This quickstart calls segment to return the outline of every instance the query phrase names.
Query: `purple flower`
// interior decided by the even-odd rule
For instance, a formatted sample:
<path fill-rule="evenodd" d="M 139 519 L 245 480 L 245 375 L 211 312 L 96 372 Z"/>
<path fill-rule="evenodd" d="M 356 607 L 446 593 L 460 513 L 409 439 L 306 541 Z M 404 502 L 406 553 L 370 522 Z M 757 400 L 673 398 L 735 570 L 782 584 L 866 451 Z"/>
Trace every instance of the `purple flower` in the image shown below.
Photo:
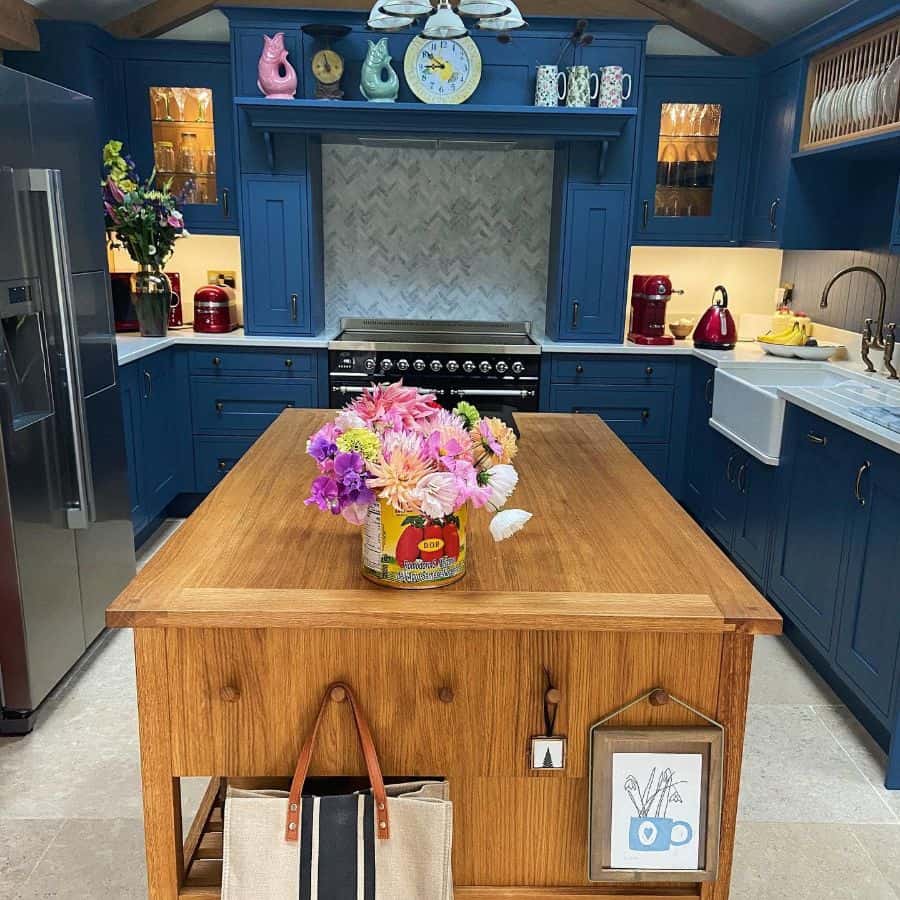
<path fill-rule="evenodd" d="M 327 476 L 319 476 L 312 481 L 310 496 L 304 501 L 306 505 L 317 505 L 322 511 L 330 511 L 335 514 L 340 512 L 338 501 L 339 488 L 337 482 Z"/>
<path fill-rule="evenodd" d="M 319 432 L 310 439 L 307 449 L 308 454 L 320 463 L 335 456 L 338 451 L 337 445 L 327 436 Z"/>
<path fill-rule="evenodd" d="M 371 502 L 374 498 L 372 491 L 367 487 L 365 467 L 363 458 L 356 451 L 347 453 L 338 453 L 334 460 L 334 474 L 339 484 L 341 509 L 348 505 Z"/>
<path fill-rule="evenodd" d="M 116 182 L 110 176 L 107 180 L 106 185 L 113 202 L 118 203 L 122 203 L 125 198 L 125 194 Z"/>

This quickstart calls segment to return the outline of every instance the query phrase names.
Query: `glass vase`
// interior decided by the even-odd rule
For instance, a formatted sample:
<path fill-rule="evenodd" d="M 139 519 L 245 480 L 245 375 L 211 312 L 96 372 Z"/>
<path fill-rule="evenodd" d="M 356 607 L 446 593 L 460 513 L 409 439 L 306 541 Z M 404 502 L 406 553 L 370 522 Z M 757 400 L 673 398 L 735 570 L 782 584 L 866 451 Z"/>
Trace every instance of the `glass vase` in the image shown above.
<path fill-rule="evenodd" d="M 172 296 L 171 284 L 168 278 L 161 270 L 148 266 L 141 266 L 140 270 L 131 275 L 131 299 L 136 312 L 141 336 L 162 337 L 166 336 L 168 328 L 169 312 Z"/>

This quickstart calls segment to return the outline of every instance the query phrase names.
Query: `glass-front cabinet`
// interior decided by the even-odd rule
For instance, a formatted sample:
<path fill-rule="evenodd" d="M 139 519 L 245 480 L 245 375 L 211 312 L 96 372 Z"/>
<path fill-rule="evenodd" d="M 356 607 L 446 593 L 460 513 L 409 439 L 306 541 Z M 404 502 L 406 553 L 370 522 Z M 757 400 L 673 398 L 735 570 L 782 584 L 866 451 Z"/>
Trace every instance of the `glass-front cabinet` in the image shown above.
<path fill-rule="evenodd" d="M 739 176 L 742 156 L 746 151 L 747 110 L 749 106 L 747 83 L 738 79 L 648 78 L 644 103 L 642 139 L 634 239 L 639 243 L 728 243 L 736 240 L 742 188 Z"/>
<path fill-rule="evenodd" d="M 173 193 L 180 196 L 188 230 L 200 233 L 235 233 L 237 229 L 230 77 L 228 64 L 171 62 L 165 64 L 138 60 L 128 62 L 127 81 L 131 151 L 142 175 L 156 169 L 156 183 L 160 188 L 170 181 Z"/>

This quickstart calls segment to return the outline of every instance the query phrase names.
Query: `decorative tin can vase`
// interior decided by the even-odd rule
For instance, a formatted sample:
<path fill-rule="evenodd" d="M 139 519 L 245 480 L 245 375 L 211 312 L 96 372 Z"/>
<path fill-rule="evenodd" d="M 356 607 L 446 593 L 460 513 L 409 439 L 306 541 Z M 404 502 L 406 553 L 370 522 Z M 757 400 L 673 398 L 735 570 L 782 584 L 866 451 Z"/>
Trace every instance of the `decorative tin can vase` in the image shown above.
<path fill-rule="evenodd" d="M 454 583 L 464 576 L 466 565 L 466 531 L 468 506 L 464 505 L 456 513 L 439 520 L 433 520 L 418 514 L 398 513 L 385 500 L 380 500 L 369 507 L 362 535 L 362 560 L 363 574 L 367 579 L 389 587 L 415 589 L 434 588 Z"/>

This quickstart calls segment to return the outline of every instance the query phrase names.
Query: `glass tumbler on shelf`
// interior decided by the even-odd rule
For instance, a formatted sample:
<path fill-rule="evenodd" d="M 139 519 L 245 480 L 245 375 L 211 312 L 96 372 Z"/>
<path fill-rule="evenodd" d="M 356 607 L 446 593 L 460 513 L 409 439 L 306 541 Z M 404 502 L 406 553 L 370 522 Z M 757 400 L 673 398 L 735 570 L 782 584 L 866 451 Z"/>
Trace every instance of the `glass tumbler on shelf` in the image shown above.
<path fill-rule="evenodd" d="M 154 159 L 157 171 L 161 173 L 170 173 L 174 171 L 175 167 L 175 154 L 173 142 L 169 141 L 157 141 L 154 145 Z"/>
<path fill-rule="evenodd" d="M 214 149 L 207 149 L 205 156 L 205 170 L 208 175 L 216 175 L 216 153 Z"/>
<path fill-rule="evenodd" d="M 197 163 L 197 137 L 196 133 L 190 132 L 185 132 L 181 134 L 181 139 L 179 148 L 178 167 L 180 172 L 186 174 L 195 174 L 198 172 Z"/>

